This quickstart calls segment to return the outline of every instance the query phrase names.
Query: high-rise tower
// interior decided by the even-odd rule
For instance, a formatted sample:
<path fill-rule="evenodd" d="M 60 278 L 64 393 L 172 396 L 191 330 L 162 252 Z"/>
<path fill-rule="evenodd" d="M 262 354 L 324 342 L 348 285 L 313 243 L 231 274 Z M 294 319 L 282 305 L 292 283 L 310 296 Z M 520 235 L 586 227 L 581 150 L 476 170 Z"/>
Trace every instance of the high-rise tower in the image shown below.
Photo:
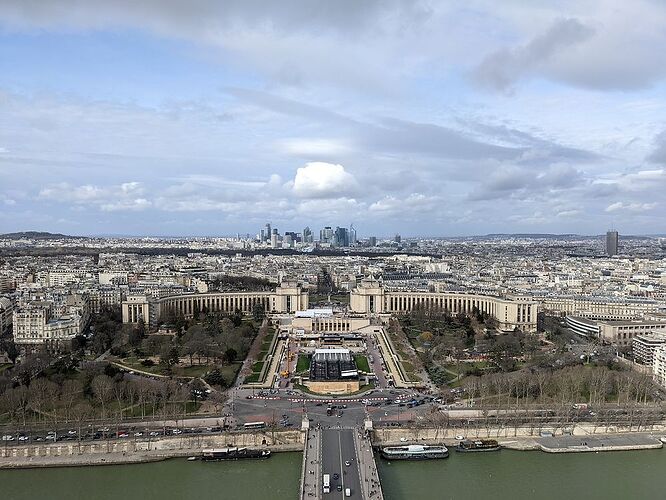
<path fill-rule="evenodd" d="M 609 230 L 606 235 L 606 252 L 608 256 L 613 256 L 618 254 L 619 240 L 619 233 L 615 230 Z"/>

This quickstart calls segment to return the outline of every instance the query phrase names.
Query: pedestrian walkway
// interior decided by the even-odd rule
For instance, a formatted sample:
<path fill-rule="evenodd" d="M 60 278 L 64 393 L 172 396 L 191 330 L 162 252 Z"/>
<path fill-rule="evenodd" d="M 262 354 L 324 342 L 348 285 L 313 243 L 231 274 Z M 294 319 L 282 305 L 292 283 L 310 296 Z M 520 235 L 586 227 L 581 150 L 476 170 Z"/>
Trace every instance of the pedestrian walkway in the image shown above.
<path fill-rule="evenodd" d="M 355 444 L 358 461 L 360 479 L 362 491 L 362 495 L 365 500 L 383 500 L 383 494 L 370 438 L 367 433 L 359 430 L 355 435 Z"/>
<path fill-rule="evenodd" d="M 321 430 L 317 428 L 313 428 L 306 431 L 305 446 L 303 458 L 300 494 L 302 500 L 322 499 L 323 493 L 321 462 L 321 445 L 322 441 L 321 436 Z"/>

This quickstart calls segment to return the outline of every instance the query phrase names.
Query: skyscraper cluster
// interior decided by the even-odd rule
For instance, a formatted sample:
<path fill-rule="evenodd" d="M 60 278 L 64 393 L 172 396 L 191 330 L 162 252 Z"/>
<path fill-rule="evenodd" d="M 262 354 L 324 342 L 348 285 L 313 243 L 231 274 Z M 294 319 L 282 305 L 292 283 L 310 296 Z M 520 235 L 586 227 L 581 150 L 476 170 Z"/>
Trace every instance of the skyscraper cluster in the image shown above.
<path fill-rule="evenodd" d="M 336 247 L 351 247 L 359 244 L 356 229 L 352 223 L 349 228 L 338 226 L 334 228 L 331 226 L 326 226 L 320 229 L 319 234 L 319 239 L 315 240 L 314 234 L 311 228 L 307 226 L 299 233 L 291 231 L 286 231 L 283 236 L 279 233 L 277 228 L 272 228 L 269 222 L 260 231 L 257 237 L 259 241 L 273 248 L 281 247 L 284 248 L 293 248 L 296 244 L 305 245 L 314 245 Z M 368 241 L 370 242 L 370 246 L 375 246 L 377 241 L 375 237 L 370 237 Z"/>

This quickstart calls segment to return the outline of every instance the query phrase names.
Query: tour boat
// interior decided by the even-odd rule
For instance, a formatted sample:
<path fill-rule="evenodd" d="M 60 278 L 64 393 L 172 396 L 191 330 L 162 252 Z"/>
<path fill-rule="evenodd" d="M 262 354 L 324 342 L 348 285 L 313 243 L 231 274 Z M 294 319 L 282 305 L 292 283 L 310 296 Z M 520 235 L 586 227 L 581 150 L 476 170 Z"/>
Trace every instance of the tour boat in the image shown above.
<path fill-rule="evenodd" d="M 449 454 L 448 449 L 443 445 L 406 445 L 402 446 L 392 446 L 381 448 L 381 454 L 383 458 L 393 460 L 408 460 L 435 459 L 446 458 Z"/>

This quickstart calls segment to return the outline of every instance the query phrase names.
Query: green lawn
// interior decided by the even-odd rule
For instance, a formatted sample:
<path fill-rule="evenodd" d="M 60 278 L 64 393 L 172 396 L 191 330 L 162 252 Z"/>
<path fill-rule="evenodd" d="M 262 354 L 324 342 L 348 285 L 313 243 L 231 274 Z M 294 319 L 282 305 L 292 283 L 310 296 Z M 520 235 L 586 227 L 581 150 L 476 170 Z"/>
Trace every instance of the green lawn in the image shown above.
<path fill-rule="evenodd" d="M 297 362 L 296 371 L 298 373 L 305 372 L 309 371 L 310 365 L 310 360 L 311 360 L 310 356 L 306 355 L 299 354 Z"/>
<path fill-rule="evenodd" d="M 367 358 L 365 355 L 354 355 L 354 359 L 357 367 L 360 371 L 367 373 L 371 373 L 372 371 L 370 368 Z"/>
<path fill-rule="evenodd" d="M 242 364 L 241 362 L 237 362 L 232 364 L 223 366 L 218 368 L 229 386 L 232 385 L 237 376 Z"/>
<path fill-rule="evenodd" d="M 4 372 L 7 369 L 13 366 L 11 363 L 6 363 L 4 364 L 0 364 L 0 373 Z"/>
<path fill-rule="evenodd" d="M 210 365 L 174 366 L 172 369 L 172 375 L 182 377 L 201 377 L 211 370 L 218 368 L 223 375 L 227 383 L 231 384 L 235 378 L 242 364 L 240 361 L 229 365 L 219 366 L 211 364 Z M 159 375 L 164 374 L 164 367 L 160 364 L 144 367 L 136 357 L 131 357 L 120 360 L 120 363 L 132 369 L 139 370 Z M 257 369 L 260 373 L 261 368 Z"/>
<path fill-rule="evenodd" d="M 173 368 L 173 373 L 178 376 L 195 377 L 201 377 L 206 373 L 213 368 L 213 366 L 205 365 L 195 365 L 191 366 L 187 366 L 183 367 L 181 366 L 177 366 Z"/>
<path fill-rule="evenodd" d="M 246 377 L 244 381 L 245 384 L 259 382 L 260 373 L 254 373 L 253 371 L 253 373 Z"/>
<path fill-rule="evenodd" d="M 132 369 L 137 370 L 143 371 L 154 374 L 162 374 L 163 368 L 160 364 L 156 364 L 151 366 L 143 366 L 139 360 L 135 357 L 127 357 L 129 358 L 120 359 L 119 363 L 128 367 Z"/>
<path fill-rule="evenodd" d="M 264 361 L 257 361 L 259 362 L 255 362 L 252 366 L 252 371 L 258 374 L 262 371 L 264 365 Z"/>

